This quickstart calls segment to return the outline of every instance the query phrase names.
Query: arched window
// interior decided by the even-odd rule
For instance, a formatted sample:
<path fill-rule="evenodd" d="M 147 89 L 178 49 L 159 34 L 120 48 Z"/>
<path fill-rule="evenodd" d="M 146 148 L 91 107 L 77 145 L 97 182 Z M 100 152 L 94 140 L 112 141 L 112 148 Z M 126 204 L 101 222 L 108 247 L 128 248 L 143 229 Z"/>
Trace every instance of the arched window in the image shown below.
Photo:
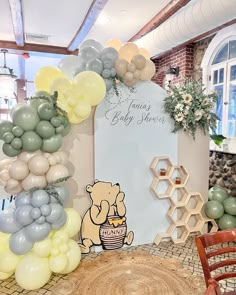
<path fill-rule="evenodd" d="M 210 82 L 210 88 L 216 92 L 218 96 L 216 107 L 216 113 L 219 119 L 216 132 L 222 134 L 228 138 L 236 137 L 236 37 L 235 40 L 226 40 L 223 45 L 221 45 L 216 52 L 216 54 L 212 57 L 212 61 L 209 67 L 210 74 L 209 78 Z"/>
<path fill-rule="evenodd" d="M 217 92 L 218 97 L 215 111 L 219 118 L 216 130 L 218 134 L 223 134 L 227 139 L 220 148 L 211 141 L 210 146 L 211 149 L 222 150 L 232 153 L 236 153 L 236 24 L 234 24 L 221 30 L 217 33 L 211 41 L 204 55 L 201 65 L 203 83 L 209 91 L 213 90 Z"/>

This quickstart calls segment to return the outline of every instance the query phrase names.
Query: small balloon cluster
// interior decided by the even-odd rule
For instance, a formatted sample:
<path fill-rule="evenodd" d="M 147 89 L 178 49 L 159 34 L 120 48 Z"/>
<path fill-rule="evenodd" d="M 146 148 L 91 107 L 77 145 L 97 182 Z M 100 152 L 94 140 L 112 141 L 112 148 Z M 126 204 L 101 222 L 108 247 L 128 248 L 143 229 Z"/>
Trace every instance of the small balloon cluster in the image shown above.
<path fill-rule="evenodd" d="M 236 198 L 234 197 L 229 196 L 225 189 L 222 189 L 224 188 L 217 186 L 215 186 L 209 189 L 209 200 L 205 205 L 205 214 L 210 218 L 215 219 L 220 229 L 223 230 L 227 229 L 236 228 Z"/>
<path fill-rule="evenodd" d="M 106 43 L 105 47 L 96 40 L 90 39 L 83 42 L 80 47 L 78 56 L 71 55 L 64 58 L 59 62 L 58 67 L 53 67 L 49 66 L 40 68 L 35 77 L 35 85 L 37 90 L 51 93 L 58 91 L 58 103 L 61 108 L 67 112 L 70 123 L 77 124 L 86 119 L 90 115 L 92 106 L 96 106 L 105 96 L 107 92 L 119 82 L 126 84 L 128 86 L 132 86 L 140 80 L 150 80 L 155 73 L 155 64 L 149 58 L 148 52 L 144 48 L 140 48 L 134 43 L 130 42 L 123 44 L 118 40 L 111 40 Z"/>
<path fill-rule="evenodd" d="M 30 104 L 18 104 L 12 108 L 10 115 L 12 122 L 8 121 L 4 121 L 0 122 L 0 139 L 4 141 L 3 147 L 3 151 L 7 156 L 12 157 L 19 155 L 22 151 L 31 152 L 41 149 L 42 151 L 50 153 L 55 152 L 60 148 L 63 142 L 63 137 L 70 131 L 70 125 L 66 113 L 57 106 L 57 94 L 51 96 L 40 93 L 33 97 Z"/>
<path fill-rule="evenodd" d="M 73 208 L 65 208 L 69 194 L 64 182 L 70 177 L 66 165 L 68 161 L 66 153 L 58 150 L 62 144 L 62 137 L 69 132 L 70 126 L 66 112 L 58 107 L 56 94 L 51 96 L 46 93 L 40 93 L 33 97 L 29 104 L 20 104 L 15 106 L 11 113 L 12 122 L 4 121 L 0 123 L 0 138 L 4 140 L 3 152 L 10 157 L 18 156 L 0 161 L 0 185 L 3 185 L 6 192 L 15 196 L 15 202 L 7 208 L 0 212 L 0 280 L 5 280 L 15 273 L 16 282 L 24 289 L 33 290 L 40 288 L 48 282 L 52 273 L 66 274 L 74 270 L 79 264 L 81 257 L 80 247 L 72 238 L 80 231 L 81 219 L 78 213 Z"/>

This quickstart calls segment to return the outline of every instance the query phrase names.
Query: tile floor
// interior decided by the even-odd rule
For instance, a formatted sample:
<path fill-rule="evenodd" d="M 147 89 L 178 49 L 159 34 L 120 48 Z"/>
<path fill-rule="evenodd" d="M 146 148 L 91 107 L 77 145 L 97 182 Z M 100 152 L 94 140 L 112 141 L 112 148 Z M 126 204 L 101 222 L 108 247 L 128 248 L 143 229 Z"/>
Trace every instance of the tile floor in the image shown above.
<path fill-rule="evenodd" d="M 174 258 L 182 262 L 183 265 L 193 273 L 193 275 L 202 275 L 202 270 L 197 251 L 193 237 L 189 237 L 185 244 L 174 244 L 171 242 L 162 242 L 157 246 L 154 244 L 149 244 L 136 247 L 123 248 L 123 249 L 118 251 L 133 251 L 138 248 L 142 250 L 148 251 L 152 255 L 159 256 L 165 258 Z M 58 276 L 53 276 L 51 280 L 47 286 L 37 291 L 28 291 L 20 289 L 16 284 L 14 279 L 12 278 L 5 281 L 0 281 L 0 295 L 17 295 L 21 294 L 36 295 L 46 295 L 51 294 L 50 287 L 56 282 L 62 279 L 65 281 L 66 277 Z M 222 285 L 222 289 L 229 291 L 236 290 L 236 279 L 234 280 L 229 280 L 225 281 Z M 101 254 L 93 252 L 85 256 L 81 259 L 92 259 L 96 256 Z M 233 270 L 236 271 L 236 265 Z M 235 253 L 232 254 L 235 255 Z"/>

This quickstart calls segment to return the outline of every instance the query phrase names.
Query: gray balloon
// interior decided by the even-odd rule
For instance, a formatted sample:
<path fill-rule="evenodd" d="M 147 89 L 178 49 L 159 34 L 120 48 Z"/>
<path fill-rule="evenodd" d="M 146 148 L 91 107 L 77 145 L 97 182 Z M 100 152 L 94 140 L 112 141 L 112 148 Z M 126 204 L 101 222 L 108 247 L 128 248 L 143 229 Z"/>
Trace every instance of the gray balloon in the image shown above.
<path fill-rule="evenodd" d="M 97 59 L 99 56 L 99 52 L 95 47 L 91 46 L 88 46 L 84 47 L 80 50 L 79 55 L 82 57 L 83 61 L 87 63 L 88 62 L 91 60 Z"/>
<path fill-rule="evenodd" d="M 9 242 L 9 244 L 11 251 L 18 255 L 23 255 L 27 253 L 31 250 L 33 246 L 33 242 L 27 239 L 25 231 L 25 228 L 22 228 L 22 229 L 15 233 L 11 235 Z"/>
<path fill-rule="evenodd" d="M 36 221 L 37 224 L 43 224 L 47 221 L 46 220 L 45 216 L 40 216 Z"/>
<path fill-rule="evenodd" d="M 114 67 L 114 63 L 112 59 L 108 58 L 107 58 L 105 59 L 104 59 L 102 63 L 103 63 L 104 70 L 105 69 L 112 69 Z"/>
<path fill-rule="evenodd" d="M 64 210 L 62 206 L 56 203 L 52 203 L 51 205 L 50 203 L 51 209 L 52 209 L 50 215 L 46 217 L 46 221 L 50 223 L 56 223 L 59 219 L 61 215 Z"/>
<path fill-rule="evenodd" d="M 59 194 L 59 198 L 62 204 L 65 205 L 67 202 L 69 198 L 69 191 L 67 187 L 65 186 L 57 186 L 59 187 L 55 187 L 55 191 Z M 51 196 L 51 202 L 56 203 L 53 201 L 52 200 L 52 199 L 56 200 L 55 197 Z M 59 201 L 55 201 L 57 202 Z"/>
<path fill-rule="evenodd" d="M 41 210 L 38 208 L 33 208 L 30 213 L 31 216 L 34 220 L 39 218 L 41 215 Z"/>
<path fill-rule="evenodd" d="M 51 228 L 50 224 L 46 222 L 42 224 L 38 224 L 37 222 L 33 222 L 33 223 L 25 227 L 25 234 L 27 239 L 33 242 L 39 241 L 45 239 L 49 234 L 51 230 Z"/>
<path fill-rule="evenodd" d="M 22 228 L 22 225 L 16 221 L 15 214 L 15 210 L 16 209 L 8 207 L 10 208 L 7 208 L 3 211 L 0 214 L 0 231 L 4 232 L 5 233 L 14 233 L 18 231 Z"/>
<path fill-rule="evenodd" d="M 32 217 L 31 216 L 31 211 L 33 207 L 30 205 L 24 205 L 19 207 L 18 207 L 15 212 L 15 216 L 16 220 L 19 224 L 23 225 L 23 226 L 31 224 L 34 221 Z"/>
<path fill-rule="evenodd" d="M 109 91 L 113 86 L 113 81 L 110 79 L 104 79 L 104 81 L 106 85 L 106 90 Z"/>
<path fill-rule="evenodd" d="M 115 77 L 116 76 L 116 72 L 115 68 L 111 68 L 111 77 Z"/>
<path fill-rule="evenodd" d="M 99 59 L 95 59 L 93 60 L 92 60 L 88 62 L 87 62 L 86 66 L 86 70 L 87 70 L 93 71 L 99 74 L 100 76 L 103 70 L 103 64 Z"/>
<path fill-rule="evenodd" d="M 45 204 L 40 207 L 41 213 L 43 216 L 48 216 L 51 212 L 52 209 L 51 208 L 48 204 Z"/>
<path fill-rule="evenodd" d="M 104 69 L 102 72 L 102 77 L 106 79 L 106 78 L 110 78 L 111 76 L 111 71 L 108 69 Z"/>
<path fill-rule="evenodd" d="M 58 221 L 57 222 L 52 224 L 51 226 L 53 227 L 51 228 L 57 230 L 65 225 L 67 218 L 67 216 L 64 210 L 60 217 Z"/>
<path fill-rule="evenodd" d="M 94 47 L 100 52 L 102 51 L 104 47 L 103 46 L 101 43 L 94 39 L 88 39 L 84 41 L 83 41 L 80 46 L 79 49 L 80 50 L 81 50 L 85 47 L 90 46 Z"/>
<path fill-rule="evenodd" d="M 102 61 L 108 58 L 112 60 L 113 62 L 113 63 L 117 60 L 119 55 L 117 50 L 115 48 L 111 47 L 107 47 L 103 49 L 100 55 L 100 58 Z"/>
<path fill-rule="evenodd" d="M 32 193 L 31 201 L 31 205 L 34 207 L 40 207 L 45 204 L 48 204 L 50 200 L 48 193 L 44 190 L 37 190 Z"/>
<path fill-rule="evenodd" d="M 29 205 L 30 203 L 30 193 L 26 192 L 22 192 L 18 194 L 17 195 L 15 201 L 15 206 L 17 207 L 25 205 Z"/>

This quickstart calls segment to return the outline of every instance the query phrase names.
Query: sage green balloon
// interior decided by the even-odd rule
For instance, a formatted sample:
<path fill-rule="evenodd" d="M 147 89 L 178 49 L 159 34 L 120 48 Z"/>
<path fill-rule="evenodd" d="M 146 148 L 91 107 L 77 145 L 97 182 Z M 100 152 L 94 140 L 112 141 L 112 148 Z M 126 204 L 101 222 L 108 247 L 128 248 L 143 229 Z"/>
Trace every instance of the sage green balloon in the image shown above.
<path fill-rule="evenodd" d="M 53 117 L 52 117 L 50 121 L 54 127 L 59 127 L 61 125 L 62 121 L 60 117 L 59 116 L 55 116 Z"/>
<path fill-rule="evenodd" d="M 61 134 L 57 134 L 48 139 L 44 139 L 43 142 L 41 149 L 42 151 L 50 153 L 56 152 L 62 145 L 63 141 L 62 135 Z"/>
<path fill-rule="evenodd" d="M 23 135 L 24 131 L 20 126 L 14 126 L 12 130 L 12 133 L 17 137 L 21 137 Z"/>
<path fill-rule="evenodd" d="M 227 197 L 229 197 L 229 196 L 225 189 L 221 187 L 217 186 L 215 186 L 210 189 L 209 188 L 208 195 L 208 199 L 211 200 L 216 200 L 220 202 L 220 203 L 224 203 L 223 202 Z"/>
<path fill-rule="evenodd" d="M 4 142 L 7 143 L 11 143 L 14 138 L 14 136 L 12 132 L 8 131 L 9 132 L 4 133 L 3 138 Z"/>
<path fill-rule="evenodd" d="M 49 121 L 43 120 L 41 121 L 40 121 L 36 127 L 36 131 L 38 135 L 44 139 L 48 139 L 54 135 L 55 135 L 55 128 Z"/>
<path fill-rule="evenodd" d="M 67 136 L 65 135 L 69 134 L 70 130 L 71 130 L 71 126 L 68 120 L 66 119 L 64 124 L 62 125 L 64 125 L 64 129 L 62 133 L 62 136 Z"/>
<path fill-rule="evenodd" d="M 21 149 L 23 144 L 21 139 L 16 137 L 16 138 L 13 139 L 11 143 L 11 146 L 15 149 Z"/>
<path fill-rule="evenodd" d="M 12 116 L 12 120 L 14 124 L 15 125 L 19 126 L 25 130 L 23 131 L 30 131 L 34 130 L 40 120 L 40 119 L 38 115 L 37 110 L 30 106 L 31 105 L 24 105 L 22 106 L 13 111 Z"/>
<path fill-rule="evenodd" d="M 64 130 L 65 129 L 63 125 L 60 125 L 60 126 L 56 128 L 56 133 L 59 134 L 63 134 Z"/>
<path fill-rule="evenodd" d="M 0 124 L 0 139 L 3 140 L 3 137 L 4 133 L 11 131 L 14 126 L 11 122 L 7 121 L 1 121 Z"/>
<path fill-rule="evenodd" d="M 32 131 L 25 131 L 21 138 L 22 142 L 22 148 L 24 151 L 31 152 L 35 151 L 41 148 L 42 143 L 42 139 L 41 138 L 36 132 Z"/>
<path fill-rule="evenodd" d="M 210 200 L 212 201 L 208 201 L 205 206 L 205 213 L 209 218 L 216 219 L 220 218 L 224 213 L 224 208 L 222 204 L 218 201 L 214 200 Z"/>
<path fill-rule="evenodd" d="M 4 143 L 2 149 L 3 153 L 8 156 L 10 157 L 14 157 L 20 154 L 21 152 L 21 150 L 17 149 L 15 149 L 9 144 Z"/>
<path fill-rule="evenodd" d="M 223 230 L 234 228 L 236 228 L 236 218 L 233 216 L 228 214 L 224 214 L 219 220 L 218 224 L 220 229 Z"/>
<path fill-rule="evenodd" d="M 228 197 L 228 198 L 224 200 L 223 204 L 225 212 L 228 214 L 232 215 L 236 215 L 236 197 Z"/>

